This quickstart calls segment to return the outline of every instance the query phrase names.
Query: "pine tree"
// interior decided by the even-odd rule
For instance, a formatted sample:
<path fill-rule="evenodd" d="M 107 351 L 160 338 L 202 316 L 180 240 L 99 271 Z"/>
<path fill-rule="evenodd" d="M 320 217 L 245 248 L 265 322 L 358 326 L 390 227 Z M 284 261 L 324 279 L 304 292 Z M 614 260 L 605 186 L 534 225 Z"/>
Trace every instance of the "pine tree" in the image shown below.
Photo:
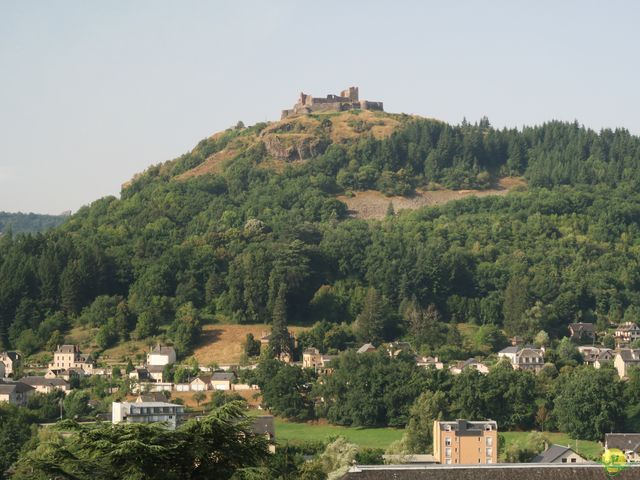
<path fill-rule="evenodd" d="M 372 287 L 368 289 L 364 302 L 363 308 L 356 320 L 356 334 L 359 341 L 364 342 L 379 343 L 383 340 L 386 321 L 386 314 L 384 302 L 377 290 Z"/>
<path fill-rule="evenodd" d="M 278 293 L 274 303 L 272 315 L 272 329 L 269 344 L 273 355 L 277 358 L 283 358 L 291 355 L 292 348 L 291 343 L 291 337 L 287 327 L 286 285 L 282 284 L 278 287 Z"/>

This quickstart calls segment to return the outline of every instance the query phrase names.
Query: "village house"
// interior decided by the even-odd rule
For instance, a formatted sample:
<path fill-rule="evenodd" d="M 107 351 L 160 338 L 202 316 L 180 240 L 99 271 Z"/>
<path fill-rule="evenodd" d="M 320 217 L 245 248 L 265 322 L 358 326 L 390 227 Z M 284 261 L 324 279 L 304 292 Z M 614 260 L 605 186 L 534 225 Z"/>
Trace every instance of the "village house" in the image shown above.
<path fill-rule="evenodd" d="M 17 382 L 0 380 L 0 402 L 6 402 L 12 405 L 21 406 L 25 406 L 29 398 L 35 391 L 33 387 L 21 382 Z"/>
<path fill-rule="evenodd" d="M 435 357 L 429 356 L 416 356 L 416 365 L 420 367 L 430 368 L 434 368 L 441 371 L 444 367 L 443 361 L 442 363 L 436 355 Z"/>
<path fill-rule="evenodd" d="M 129 378 L 138 381 L 147 381 L 151 378 L 148 369 L 145 367 L 137 367 L 132 370 L 129 374 Z"/>
<path fill-rule="evenodd" d="M 403 352 L 410 355 L 414 355 L 414 351 L 410 343 L 406 342 L 396 341 L 398 342 L 392 342 L 387 345 L 386 349 L 389 356 L 393 358 L 397 358 Z"/>
<path fill-rule="evenodd" d="M 20 361 L 21 356 L 18 352 L 14 351 L 6 351 L 0 353 L 0 362 L 4 367 L 4 373 L 1 377 L 12 377 Z"/>
<path fill-rule="evenodd" d="M 531 460 L 531 463 L 577 463 L 581 464 L 584 463 L 592 463 L 576 453 L 570 447 L 554 444 L 538 455 Z"/>
<path fill-rule="evenodd" d="M 180 423 L 184 414 L 184 406 L 165 402 L 144 402 L 139 399 L 135 402 L 112 402 L 112 424 L 125 423 L 164 423 L 169 429 L 174 430 Z"/>
<path fill-rule="evenodd" d="M 637 368 L 640 367 L 640 349 L 622 349 L 618 352 L 617 352 L 614 358 L 614 366 L 616 369 L 620 378 L 624 379 L 628 378 L 629 370 L 633 367 Z"/>
<path fill-rule="evenodd" d="M 269 345 L 271 337 L 271 333 L 267 331 L 262 331 L 260 340 L 261 348 Z M 294 360 L 290 352 L 283 352 L 279 354 L 278 358 L 281 362 L 290 363 Z M 289 332 L 290 342 L 291 352 L 297 348 L 297 338 L 293 332 Z"/>
<path fill-rule="evenodd" d="M 457 375 L 467 368 L 474 369 L 483 374 L 489 373 L 489 368 L 485 365 L 474 358 L 470 358 L 465 361 L 458 362 L 450 367 L 449 370 L 453 375 Z"/>
<path fill-rule="evenodd" d="M 324 374 L 332 372 L 330 366 L 332 360 L 337 356 L 333 355 L 325 355 L 321 354 L 319 350 L 312 347 L 307 349 L 303 353 L 303 368 L 309 368 L 313 369 L 317 373 Z"/>
<path fill-rule="evenodd" d="M 257 416 L 253 418 L 251 427 L 254 434 L 264 437 L 268 443 L 268 448 L 271 453 L 275 453 L 276 447 L 275 427 L 273 415 L 265 415 L 263 416 Z"/>
<path fill-rule="evenodd" d="M 235 380 L 235 374 L 231 372 L 215 372 L 211 378 L 211 386 L 213 390 L 222 390 L 227 391 L 232 389 L 232 384 Z"/>
<path fill-rule="evenodd" d="M 626 322 L 621 324 L 616 328 L 615 332 L 615 336 L 617 345 L 622 346 L 628 345 L 636 340 L 640 339 L 640 329 L 636 323 L 630 322 Z"/>
<path fill-rule="evenodd" d="M 598 369 L 604 361 L 610 361 L 614 358 L 615 354 L 611 349 L 606 348 L 602 347 L 588 346 L 579 346 L 578 349 L 583 359 L 583 362 L 588 365 L 595 365 L 598 361 Z"/>
<path fill-rule="evenodd" d="M 459 419 L 455 421 L 434 421 L 433 428 L 433 455 L 438 463 L 445 464 L 489 464 L 496 463 L 498 446 L 497 437 L 497 423 L 491 420 L 483 421 L 468 421 L 464 419 Z"/>
<path fill-rule="evenodd" d="M 192 380 L 189 385 L 189 391 L 206 391 L 211 389 L 211 383 L 212 375 L 199 375 Z"/>
<path fill-rule="evenodd" d="M 66 395 L 71 389 L 70 384 L 62 378 L 47 378 L 43 376 L 25 376 L 18 381 L 34 388 L 37 393 L 47 394 L 56 391 L 63 391 Z"/>
<path fill-rule="evenodd" d="M 59 378 L 65 380 L 69 382 L 73 377 L 80 378 L 87 376 L 87 373 L 83 369 L 79 368 L 71 368 L 69 369 L 49 369 L 44 376 L 46 378 Z M 93 372 L 95 373 L 97 369 L 94 369 Z"/>
<path fill-rule="evenodd" d="M 176 353 L 174 347 L 170 346 L 162 346 L 158 343 L 155 347 L 152 347 L 151 351 L 147 355 L 147 365 L 152 366 L 160 366 L 171 365 L 176 362 Z"/>
<path fill-rule="evenodd" d="M 593 323 L 589 323 L 577 322 L 569 325 L 569 329 L 570 335 L 571 340 L 578 342 L 587 340 L 593 342 L 595 339 L 595 326 Z"/>
<path fill-rule="evenodd" d="M 371 343 L 367 343 L 363 345 L 357 350 L 357 353 L 361 354 L 364 353 L 374 352 L 376 351 L 376 347 L 372 344 Z"/>
<path fill-rule="evenodd" d="M 509 346 L 498 352 L 498 357 L 508 359 L 514 369 L 528 370 L 533 371 L 536 373 L 540 371 L 544 365 L 544 349 L 540 349 L 528 346 L 524 347 L 520 346 Z"/>
<path fill-rule="evenodd" d="M 640 433 L 610 433 L 605 435 L 605 449 L 617 448 L 624 453 L 628 462 L 640 462 Z"/>
<path fill-rule="evenodd" d="M 53 360 L 48 367 L 50 369 L 82 369 L 87 374 L 92 374 L 96 363 L 90 355 L 82 354 L 78 345 L 59 345 L 53 355 Z"/>
<path fill-rule="evenodd" d="M 165 376 L 165 366 L 161 365 L 148 365 L 145 367 L 147 371 L 149 379 L 158 382 L 162 382 L 166 381 Z"/>

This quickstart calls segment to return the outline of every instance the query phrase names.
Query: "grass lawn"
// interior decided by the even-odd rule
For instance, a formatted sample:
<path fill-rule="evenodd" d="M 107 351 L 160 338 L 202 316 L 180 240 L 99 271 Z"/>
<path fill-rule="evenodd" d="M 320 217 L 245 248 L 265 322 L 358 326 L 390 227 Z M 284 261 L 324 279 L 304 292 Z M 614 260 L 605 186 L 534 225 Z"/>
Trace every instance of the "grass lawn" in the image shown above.
<path fill-rule="evenodd" d="M 598 442 L 582 440 L 578 440 L 576 445 L 576 440 L 571 439 L 567 434 L 555 432 L 543 432 L 544 436 L 549 444 L 568 445 L 579 454 L 590 459 L 598 459 L 602 453 L 603 449 Z M 511 443 L 523 440 L 527 436 L 529 432 L 498 432 L 504 436 L 507 446 Z"/>
<path fill-rule="evenodd" d="M 334 436 L 343 436 L 349 441 L 365 448 L 380 448 L 385 449 L 393 442 L 401 438 L 404 431 L 400 429 L 388 428 L 364 428 L 346 427 L 322 424 L 295 423 L 276 418 L 275 423 L 277 440 L 281 443 L 289 442 L 294 443 L 309 441 L 322 441 Z M 544 436 L 550 444 L 568 445 L 582 455 L 590 459 L 599 459 L 603 449 L 597 442 L 580 440 L 577 443 L 566 434 L 554 432 L 544 432 Z M 530 432 L 499 432 L 505 439 L 507 446 L 512 443 L 522 441 Z"/>
<path fill-rule="evenodd" d="M 383 428 L 361 428 L 288 422 L 277 417 L 275 420 L 276 438 L 278 442 L 283 443 L 287 442 L 294 443 L 306 441 L 322 441 L 335 436 L 342 436 L 349 441 L 358 445 L 364 448 L 380 448 L 385 449 L 393 442 L 400 439 L 403 433 L 403 429 Z"/>

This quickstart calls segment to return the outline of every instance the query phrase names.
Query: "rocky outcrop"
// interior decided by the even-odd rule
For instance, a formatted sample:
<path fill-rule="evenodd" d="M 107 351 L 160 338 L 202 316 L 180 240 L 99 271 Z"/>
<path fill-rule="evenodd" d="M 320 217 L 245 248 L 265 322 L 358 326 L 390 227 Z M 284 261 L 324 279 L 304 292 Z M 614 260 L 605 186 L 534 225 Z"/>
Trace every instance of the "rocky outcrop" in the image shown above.
<path fill-rule="evenodd" d="M 287 161 L 291 161 L 308 159 L 316 156 L 322 154 L 329 144 L 329 139 L 305 134 L 290 134 L 282 136 L 276 134 L 272 135 L 266 135 L 262 138 L 267 151 L 272 157 Z"/>

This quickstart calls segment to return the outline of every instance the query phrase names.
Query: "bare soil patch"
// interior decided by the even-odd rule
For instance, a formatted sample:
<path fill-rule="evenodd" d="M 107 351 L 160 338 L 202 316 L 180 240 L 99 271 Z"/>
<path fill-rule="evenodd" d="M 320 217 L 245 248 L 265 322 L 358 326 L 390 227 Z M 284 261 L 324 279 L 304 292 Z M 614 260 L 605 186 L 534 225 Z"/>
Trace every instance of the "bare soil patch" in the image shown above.
<path fill-rule="evenodd" d="M 351 217 L 362 219 L 380 219 L 385 217 L 389 203 L 392 203 L 395 211 L 417 209 L 425 206 L 442 204 L 471 196 L 483 197 L 493 195 L 505 195 L 514 188 L 520 186 L 526 186 L 524 179 L 516 177 L 506 177 L 499 180 L 495 188 L 483 190 L 452 190 L 448 189 L 436 190 L 418 190 L 413 197 L 387 196 L 377 191 L 369 190 L 355 193 L 352 197 L 343 195 L 336 197 L 347 205 Z"/>
<path fill-rule="evenodd" d="M 239 363 L 244 350 L 243 344 L 247 334 L 252 333 L 256 339 L 260 338 L 263 332 L 270 332 L 270 326 L 263 324 L 255 324 L 251 325 L 205 325 L 196 348 L 194 350 L 194 355 L 200 365 L 208 365 L 214 363 L 222 365 Z M 307 329 L 306 327 L 288 327 L 292 332 L 298 333 Z"/>

